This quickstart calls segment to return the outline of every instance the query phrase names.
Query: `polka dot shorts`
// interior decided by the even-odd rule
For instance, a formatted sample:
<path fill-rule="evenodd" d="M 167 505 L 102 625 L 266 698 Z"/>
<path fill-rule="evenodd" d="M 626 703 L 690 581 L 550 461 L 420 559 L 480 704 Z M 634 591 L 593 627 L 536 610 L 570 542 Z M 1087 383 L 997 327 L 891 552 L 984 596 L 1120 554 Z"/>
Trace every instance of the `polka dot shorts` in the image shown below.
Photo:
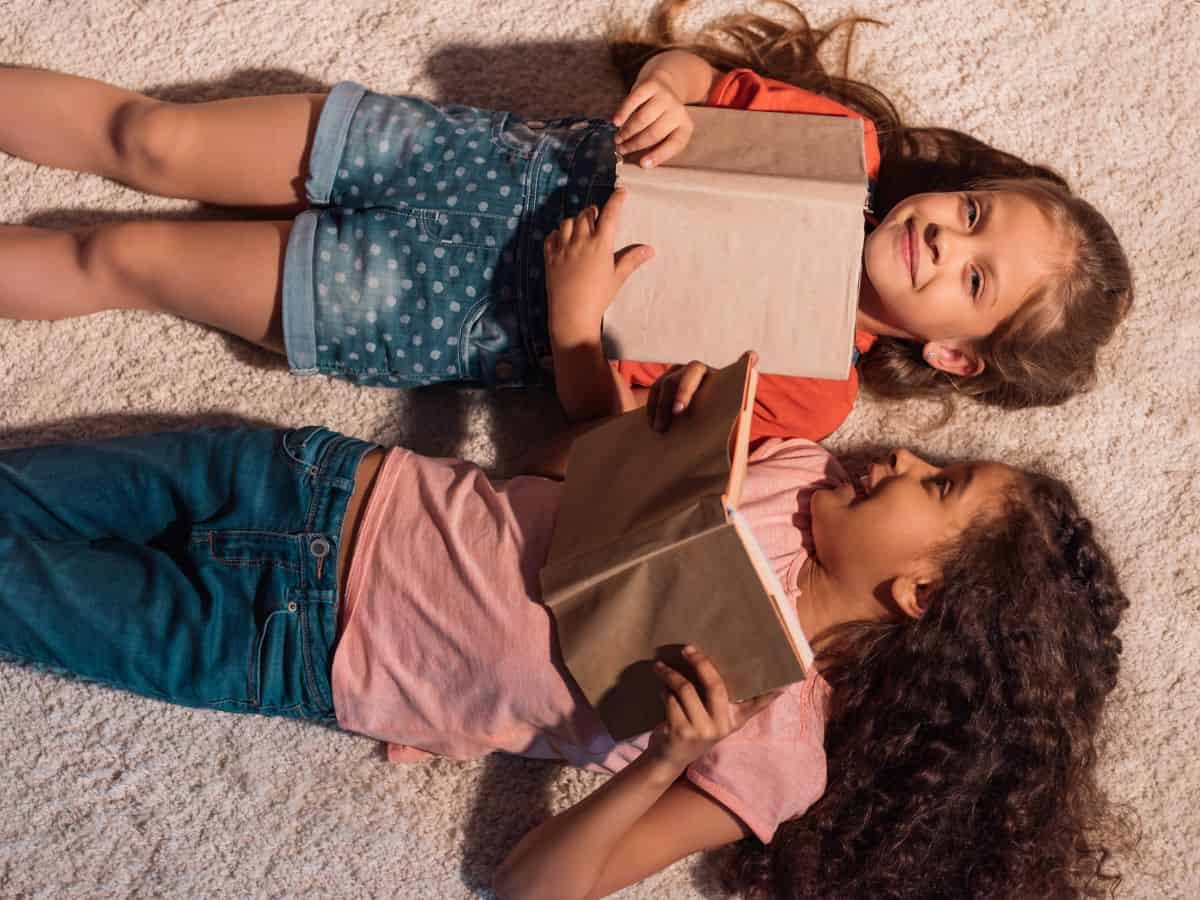
<path fill-rule="evenodd" d="M 591 203 L 604 204 L 615 185 L 614 127 L 605 120 L 561 119 L 545 122 L 524 121 L 515 115 L 456 105 L 439 107 L 417 98 L 381 96 L 353 83 L 341 83 L 329 95 L 318 123 L 306 186 L 311 208 L 295 219 L 284 267 L 283 323 L 289 365 L 296 374 L 326 373 L 367 384 L 409 387 L 453 380 L 516 386 L 541 381 L 550 371 L 542 240 L 561 220 Z"/>

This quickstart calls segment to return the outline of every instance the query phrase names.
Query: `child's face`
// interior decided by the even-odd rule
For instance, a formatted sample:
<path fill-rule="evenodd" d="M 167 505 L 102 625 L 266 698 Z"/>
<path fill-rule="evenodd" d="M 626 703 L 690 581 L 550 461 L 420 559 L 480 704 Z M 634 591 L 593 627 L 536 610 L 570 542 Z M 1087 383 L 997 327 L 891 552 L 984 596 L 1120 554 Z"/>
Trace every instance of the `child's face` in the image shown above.
<path fill-rule="evenodd" d="M 966 350 L 970 343 L 991 333 L 999 323 L 1011 315 L 1068 255 L 1068 242 L 1031 200 L 1011 190 L 918 194 L 899 203 L 866 239 L 864 254 L 864 280 L 859 309 L 880 326 L 878 332 L 928 342 L 951 342 Z"/>
<path fill-rule="evenodd" d="M 917 587 L 934 583 L 939 575 L 933 558 L 938 549 L 958 536 L 980 517 L 997 514 L 1016 474 L 1010 467 L 994 462 L 957 463 L 940 469 L 908 451 L 898 450 L 871 466 L 859 484 L 849 483 L 814 493 L 811 503 L 813 544 L 816 560 L 825 571 L 857 594 L 866 591 L 884 603 L 895 579 L 908 579 Z"/>

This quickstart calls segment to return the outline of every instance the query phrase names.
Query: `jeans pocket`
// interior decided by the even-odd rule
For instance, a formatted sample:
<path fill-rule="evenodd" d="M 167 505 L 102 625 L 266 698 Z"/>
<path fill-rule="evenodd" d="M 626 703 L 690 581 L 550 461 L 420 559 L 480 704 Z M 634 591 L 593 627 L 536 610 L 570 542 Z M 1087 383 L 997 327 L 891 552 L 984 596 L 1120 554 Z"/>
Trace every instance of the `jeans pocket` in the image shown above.
<path fill-rule="evenodd" d="M 277 446 L 278 450 L 289 463 L 305 471 L 311 471 L 317 468 L 313 459 L 312 444 L 317 435 L 326 430 L 321 427 L 317 426 L 306 426 L 280 432 L 280 436 Z"/>
<path fill-rule="evenodd" d="M 532 159 L 537 151 L 538 144 L 541 139 L 540 122 L 527 123 L 518 116 L 510 113 L 496 114 L 492 132 L 492 141 L 495 146 L 526 160 Z"/>
<path fill-rule="evenodd" d="M 269 613 L 260 626 L 247 667 L 246 680 L 250 702 L 261 712 L 283 711 L 300 708 L 302 696 L 296 683 L 303 680 L 303 652 L 299 624 L 300 612 L 295 602 Z"/>

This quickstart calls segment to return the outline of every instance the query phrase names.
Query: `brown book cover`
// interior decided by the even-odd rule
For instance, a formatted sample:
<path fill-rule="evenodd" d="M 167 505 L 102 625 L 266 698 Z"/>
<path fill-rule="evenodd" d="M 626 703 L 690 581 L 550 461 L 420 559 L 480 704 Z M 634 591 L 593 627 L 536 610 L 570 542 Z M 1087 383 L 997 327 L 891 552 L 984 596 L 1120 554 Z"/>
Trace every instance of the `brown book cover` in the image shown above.
<path fill-rule="evenodd" d="M 852 361 L 854 329 L 861 275 L 867 179 L 862 121 L 854 118 L 696 107 L 688 109 L 696 126 L 687 148 L 661 166 L 646 170 L 625 161 L 618 165 L 618 180 L 629 192 L 618 227 L 617 246 L 643 242 L 655 247 L 655 260 L 634 272 L 604 316 L 603 334 L 608 357 L 668 363 L 699 359 L 721 366 L 734 362 L 745 347 L 756 347 L 762 372 L 835 379 L 847 378 Z"/>
<path fill-rule="evenodd" d="M 665 717 L 652 661 L 659 658 L 687 672 L 680 649 L 688 642 L 703 648 L 721 671 L 733 700 L 739 701 L 805 678 L 813 657 L 791 601 L 737 509 L 747 463 L 750 420 L 757 374 L 753 354 L 745 354 L 738 362 L 706 378 L 688 409 L 664 434 L 651 429 L 645 409 L 629 412 L 580 437 L 574 445 L 547 563 L 541 574 L 544 601 L 552 613 L 565 664 L 614 737 L 620 740 L 650 730 Z"/>

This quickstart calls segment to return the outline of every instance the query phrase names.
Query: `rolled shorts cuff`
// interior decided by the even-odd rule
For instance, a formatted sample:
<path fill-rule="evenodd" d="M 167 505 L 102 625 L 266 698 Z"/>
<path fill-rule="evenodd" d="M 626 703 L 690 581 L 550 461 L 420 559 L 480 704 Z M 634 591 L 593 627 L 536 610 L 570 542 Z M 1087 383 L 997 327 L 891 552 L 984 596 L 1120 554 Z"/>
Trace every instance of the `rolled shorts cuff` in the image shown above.
<path fill-rule="evenodd" d="M 309 175 L 306 181 L 306 194 L 311 204 L 324 205 L 329 203 L 337 171 L 357 107 L 367 91 L 365 87 L 353 82 L 341 82 L 334 86 L 327 97 L 318 122 L 309 159 Z"/>
<path fill-rule="evenodd" d="M 301 213 L 293 222 L 285 256 L 282 293 L 282 326 L 286 355 L 291 372 L 298 375 L 319 374 L 318 364 L 313 292 L 314 288 L 313 268 L 315 235 L 319 217 L 315 211 L 308 210 Z"/>

